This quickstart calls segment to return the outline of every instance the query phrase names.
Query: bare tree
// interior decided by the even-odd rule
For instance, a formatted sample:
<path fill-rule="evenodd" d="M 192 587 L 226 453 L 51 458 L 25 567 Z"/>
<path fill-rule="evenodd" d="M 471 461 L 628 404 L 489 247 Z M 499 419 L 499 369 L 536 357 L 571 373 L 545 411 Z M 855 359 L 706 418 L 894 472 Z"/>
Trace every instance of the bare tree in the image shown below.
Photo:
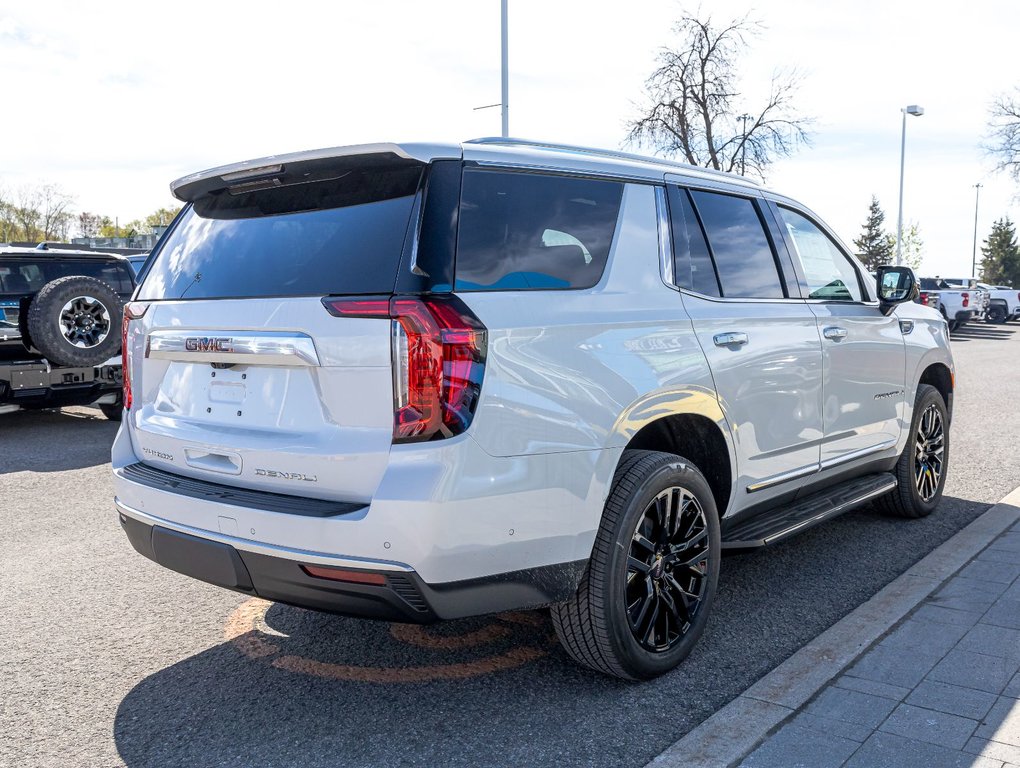
<path fill-rule="evenodd" d="M 84 211 L 77 216 L 78 228 L 80 236 L 86 238 L 94 238 L 98 236 L 102 221 L 101 216 Z"/>
<path fill-rule="evenodd" d="M 38 188 L 40 222 L 43 240 L 65 240 L 70 229 L 71 219 L 69 208 L 74 198 L 64 192 L 57 184 L 47 183 Z"/>
<path fill-rule="evenodd" d="M 42 215 L 40 210 L 41 198 L 38 187 L 23 186 L 18 190 L 16 203 L 14 207 L 14 215 L 22 237 L 28 242 L 36 242 L 39 238 L 41 231 L 39 226 Z"/>
<path fill-rule="evenodd" d="M 720 27 L 709 17 L 703 20 L 686 15 L 673 28 L 679 39 L 678 47 L 663 47 L 658 56 L 659 66 L 645 82 L 645 102 L 641 115 L 629 123 L 628 143 L 646 146 L 669 156 L 677 156 L 691 164 L 732 172 L 736 171 L 763 176 L 765 168 L 779 157 L 789 156 L 798 145 L 810 141 L 806 129 L 811 121 L 795 112 L 793 102 L 800 79 L 796 73 L 773 73 L 769 97 L 756 109 L 747 109 L 751 114 L 738 115 L 736 105 L 742 102 L 738 84 L 738 65 L 740 57 L 748 46 L 748 37 L 757 31 L 758 25 L 744 16 Z"/>
<path fill-rule="evenodd" d="M 989 132 L 990 143 L 986 146 L 987 151 L 996 159 L 996 169 L 1008 172 L 1016 181 L 1020 182 L 1020 88 L 1016 88 L 1013 95 L 1002 95 L 993 104 L 990 111 Z"/>

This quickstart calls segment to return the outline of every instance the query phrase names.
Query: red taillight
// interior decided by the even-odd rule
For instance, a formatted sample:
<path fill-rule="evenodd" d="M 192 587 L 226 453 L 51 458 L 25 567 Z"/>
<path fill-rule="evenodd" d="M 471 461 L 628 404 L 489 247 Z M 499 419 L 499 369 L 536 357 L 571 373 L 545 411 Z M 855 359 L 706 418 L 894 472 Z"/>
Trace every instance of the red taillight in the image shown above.
<path fill-rule="evenodd" d="M 313 577 L 338 581 L 361 584 L 377 585 L 382 586 L 386 585 L 386 579 L 383 574 L 346 570 L 336 568 L 301 564 L 301 568 L 304 572 Z"/>
<path fill-rule="evenodd" d="M 920 292 L 918 302 L 923 305 L 928 305 L 929 297 L 926 292 Z"/>
<path fill-rule="evenodd" d="M 130 302 L 125 304 L 122 325 L 122 380 L 123 386 L 122 395 L 123 407 L 127 410 L 131 409 L 133 401 L 130 371 L 130 360 L 128 338 L 130 320 L 142 318 L 148 308 L 148 304 L 137 302 Z"/>
<path fill-rule="evenodd" d="M 961 294 L 962 296 L 962 306 L 964 307 L 968 307 L 969 305 L 969 295 L 966 291 Z"/>
<path fill-rule="evenodd" d="M 394 383 L 394 414 L 393 439 L 394 443 L 422 441 L 453 436 L 464 432 L 471 423 L 480 393 L 486 354 L 486 328 L 455 296 L 436 295 L 424 297 L 404 296 L 391 297 L 327 298 L 322 301 L 331 314 L 340 317 L 390 318 Z"/>

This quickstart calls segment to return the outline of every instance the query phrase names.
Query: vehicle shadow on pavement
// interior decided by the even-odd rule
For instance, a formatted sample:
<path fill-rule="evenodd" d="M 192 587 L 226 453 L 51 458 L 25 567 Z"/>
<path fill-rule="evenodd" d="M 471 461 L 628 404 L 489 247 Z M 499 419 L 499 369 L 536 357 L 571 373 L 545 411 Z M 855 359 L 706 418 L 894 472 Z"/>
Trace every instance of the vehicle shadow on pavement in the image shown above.
<path fill-rule="evenodd" d="M 0 415 L 0 474 L 24 471 L 35 472 L 58 472 L 96 466 L 109 462 L 111 446 L 119 425 L 105 418 L 98 409 L 80 407 L 71 409 L 24 411 Z"/>
<path fill-rule="evenodd" d="M 998 341 L 1004 341 L 1009 339 L 1017 332 L 1017 328 L 1002 324 L 969 323 L 950 333 L 951 343 L 980 339 Z"/>
<path fill-rule="evenodd" d="M 555 641 L 546 611 L 514 612 L 423 627 L 349 619 L 243 597 L 236 611 L 223 618 L 223 642 L 142 679 L 120 703 L 113 728 L 118 753 L 128 766 L 367 766 L 390 765 L 457 766 L 641 766 L 980 514 L 989 505 L 946 496 L 937 515 L 913 521 L 886 518 L 867 506 L 769 549 L 724 559 L 718 597 L 704 637 L 679 670 L 641 685 L 613 680 L 575 666 Z"/>

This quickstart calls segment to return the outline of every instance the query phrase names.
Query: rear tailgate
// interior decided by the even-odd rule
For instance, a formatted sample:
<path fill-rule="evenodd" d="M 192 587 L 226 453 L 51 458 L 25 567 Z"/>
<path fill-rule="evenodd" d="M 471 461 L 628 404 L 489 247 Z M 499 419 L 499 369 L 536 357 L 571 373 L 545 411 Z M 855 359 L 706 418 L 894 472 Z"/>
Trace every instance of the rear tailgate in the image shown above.
<path fill-rule="evenodd" d="M 183 475 L 255 489 L 345 501 L 369 501 L 383 473 L 391 441 L 393 416 L 389 324 L 368 319 L 336 318 L 326 312 L 319 298 L 155 302 L 142 319 L 131 323 L 133 405 L 129 418 L 136 452 L 143 462 Z"/>
<path fill-rule="evenodd" d="M 350 502 L 369 502 L 385 470 L 394 424 L 390 323 L 375 318 L 335 317 L 322 304 L 323 296 L 390 296 L 413 239 L 427 163 L 396 145 L 373 145 L 272 158 L 196 174 L 174 184 L 175 194 L 189 202 L 152 258 L 133 307 L 145 312 L 128 326 L 132 404 L 127 421 L 136 455 L 145 463 L 182 475 L 251 489 Z"/>

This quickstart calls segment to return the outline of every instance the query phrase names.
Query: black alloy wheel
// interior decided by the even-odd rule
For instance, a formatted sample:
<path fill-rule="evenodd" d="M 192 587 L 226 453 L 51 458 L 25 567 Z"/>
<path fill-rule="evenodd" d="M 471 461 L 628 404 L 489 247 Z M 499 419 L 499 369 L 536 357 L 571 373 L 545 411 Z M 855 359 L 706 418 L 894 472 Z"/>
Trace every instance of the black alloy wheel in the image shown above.
<path fill-rule="evenodd" d="M 631 630 L 642 647 L 651 652 L 664 652 L 675 646 L 689 630 L 701 607 L 708 583 L 709 567 L 709 534 L 704 510 L 689 489 L 674 486 L 661 491 L 645 509 L 632 538 L 626 576 L 626 605 Z"/>

